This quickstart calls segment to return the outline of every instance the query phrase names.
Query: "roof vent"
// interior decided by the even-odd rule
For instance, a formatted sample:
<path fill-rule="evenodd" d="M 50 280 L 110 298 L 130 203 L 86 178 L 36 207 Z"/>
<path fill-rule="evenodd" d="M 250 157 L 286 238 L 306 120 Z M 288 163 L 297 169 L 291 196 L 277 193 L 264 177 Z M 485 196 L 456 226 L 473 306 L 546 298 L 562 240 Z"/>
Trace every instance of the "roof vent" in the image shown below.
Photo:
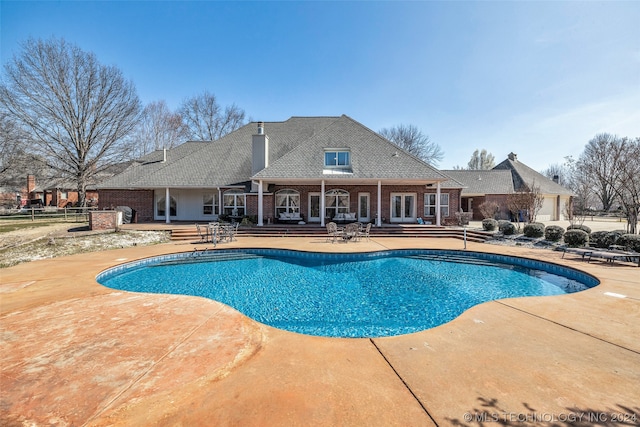
<path fill-rule="evenodd" d="M 257 134 L 259 135 L 263 135 L 264 133 L 264 122 L 261 121 L 257 123 Z"/>
<path fill-rule="evenodd" d="M 517 154 L 516 154 L 512 152 L 510 154 L 509 152 L 508 159 L 512 161 L 517 161 Z"/>

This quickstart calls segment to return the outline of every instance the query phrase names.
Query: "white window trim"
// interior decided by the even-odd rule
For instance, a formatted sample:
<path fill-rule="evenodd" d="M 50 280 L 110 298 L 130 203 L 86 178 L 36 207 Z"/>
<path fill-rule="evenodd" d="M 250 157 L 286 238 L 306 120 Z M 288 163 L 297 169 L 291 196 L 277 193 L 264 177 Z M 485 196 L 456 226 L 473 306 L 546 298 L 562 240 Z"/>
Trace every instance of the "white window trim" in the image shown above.
<path fill-rule="evenodd" d="M 438 206 L 437 199 L 437 193 L 424 193 L 424 217 L 436 217 L 436 210 Z M 439 204 L 440 208 L 441 216 L 448 217 L 449 215 L 449 204 L 450 200 L 449 193 L 440 193 L 440 202 Z M 434 204 L 428 203 L 431 195 L 434 199 Z M 433 215 L 429 213 L 430 208 L 433 208 L 434 212 Z M 446 198 L 446 203 L 443 203 L 443 198 Z M 446 213 L 444 212 L 446 208 Z"/>

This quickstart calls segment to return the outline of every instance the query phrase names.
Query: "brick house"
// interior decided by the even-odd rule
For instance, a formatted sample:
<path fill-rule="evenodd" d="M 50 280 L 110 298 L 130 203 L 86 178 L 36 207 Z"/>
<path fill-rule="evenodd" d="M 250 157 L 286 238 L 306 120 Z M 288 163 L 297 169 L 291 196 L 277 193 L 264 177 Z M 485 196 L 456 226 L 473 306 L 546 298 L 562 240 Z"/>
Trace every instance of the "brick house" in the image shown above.
<path fill-rule="evenodd" d="M 379 226 L 383 223 L 416 223 L 418 216 L 433 224 L 444 224 L 454 221 L 454 214 L 460 207 L 461 184 L 347 116 L 337 117 L 294 117 L 282 122 L 252 122 L 213 142 L 187 142 L 170 150 L 153 152 L 133 164 L 123 172 L 98 185 L 100 209 L 128 206 L 136 211 L 138 221 L 209 221 L 224 218 L 237 219 L 248 216 L 260 226 L 266 223 L 281 221 L 325 224 L 329 221 L 349 221 L 372 222 Z"/>
<path fill-rule="evenodd" d="M 464 185 L 461 195 L 461 206 L 464 212 L 471 212 L 473 220 L 483 220 L 482 216 L 478 207 L 483 203 L 493 201 L 499 205 L 499 210 L 496 215 L 498 219 L 510 219 L 511 215 L 507 206 L 507 200 L 510 194 L 522 191 L 533 186 L 538 187 L 543 198 L 543 204 L 535 220 L 542 222 L 567 219 L 565 213 L 565 205 L 571 205 L 573 194 L 570 190 L 562 186 L 519 161 L 516 154 L 511 152 L 505 160 L 490 170 L 448 170 L 443 172 Z"/>

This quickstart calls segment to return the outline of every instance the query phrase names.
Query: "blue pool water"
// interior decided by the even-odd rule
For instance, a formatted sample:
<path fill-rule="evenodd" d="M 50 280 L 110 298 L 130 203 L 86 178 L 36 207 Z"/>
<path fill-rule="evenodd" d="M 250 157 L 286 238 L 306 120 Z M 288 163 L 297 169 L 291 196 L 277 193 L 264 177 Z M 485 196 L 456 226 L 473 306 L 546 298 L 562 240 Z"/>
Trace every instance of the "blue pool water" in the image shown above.
<path fill-rule="evenodd" d="M 246 249 L 167 255 L 118 266 L 101 273 L 96 280 L 113 289 L 141 292 L 180 294 L 201 296 L 225 303 L 254 319 L 274 327 L 305 334 L 336 337 L 377 337 L 411 333 L 440 325 L 453 319 L 469 308 L 482 302 L 511 297 L 556 295 L 580 291 L 599 284 L 596 278 L 579 271 L 539 261 L 488 254 L 457 251 L 403 250 L 353 254 L 324 254 L 282 250 Z"/>

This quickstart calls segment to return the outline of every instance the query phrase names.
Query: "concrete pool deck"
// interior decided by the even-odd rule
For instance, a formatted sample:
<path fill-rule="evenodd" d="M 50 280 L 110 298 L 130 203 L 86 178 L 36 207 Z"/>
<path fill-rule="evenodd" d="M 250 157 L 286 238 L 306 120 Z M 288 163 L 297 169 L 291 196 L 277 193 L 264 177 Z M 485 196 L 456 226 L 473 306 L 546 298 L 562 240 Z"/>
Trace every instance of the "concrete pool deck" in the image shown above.
<path fill-rule="evenodd" d="M 27 263 L 0 270 L 0 425 L 79 425 L 102 426 L 154 425 L 240 425 L 244 426 L 341 425 L 491 425 L 569 425 L 572 420 L 588 425 L 640 425 L 640 268 L 630 265 L 588 262 L 547 250 L 468 243 L 468 250 L 535 258 L 581 269 L 598 277 L 602 283 L 593 289 L 563 296 L 508 299 L 485 303 L 472 308 L 448 324 L 414 334 L 377 339 L 342 339 L 305 336 L 264 326 L 220 303 L 198 297 L 128 293 L 105 288 L 94 280 L 99 271 L 120 263 L 146 257 L 207 247 L 183 242 L 90 253 Z M 241 238 L 236 242 L 219 245 L 220 249 L 250 247 L 284 248 L 312 251 L 368 251 L 409 248 L 463 249 L 463 241 L 450 239 L 375 238 L 368 242 L 330 244 L 323 238 Z"/>

